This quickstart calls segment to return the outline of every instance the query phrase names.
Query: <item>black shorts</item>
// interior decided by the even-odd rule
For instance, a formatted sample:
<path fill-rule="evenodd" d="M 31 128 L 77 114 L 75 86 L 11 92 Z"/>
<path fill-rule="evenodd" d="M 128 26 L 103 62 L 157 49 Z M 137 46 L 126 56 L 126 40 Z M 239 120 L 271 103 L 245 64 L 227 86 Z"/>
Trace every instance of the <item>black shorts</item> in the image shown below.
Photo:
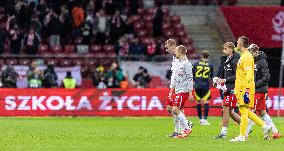
<path fill-rule="evenodd" d="M 211 99 L 211 94 L 210 89 L 195 89 L 195 96 L 197 101 L 204 100 L 206 101 L 207 100 Z"/>

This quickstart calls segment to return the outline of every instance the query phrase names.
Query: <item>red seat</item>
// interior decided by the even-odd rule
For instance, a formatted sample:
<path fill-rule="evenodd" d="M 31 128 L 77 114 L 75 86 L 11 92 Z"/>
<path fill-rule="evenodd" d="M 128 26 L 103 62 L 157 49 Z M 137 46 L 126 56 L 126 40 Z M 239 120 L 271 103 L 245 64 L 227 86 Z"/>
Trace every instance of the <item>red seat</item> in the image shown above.
<path fill-rule="evenodd" d="M 162 11 L 164 16 L 167 16 L 168 16 L 170 12 L 168 7 L 164 6 L 163 8 L 162 6 Z M 167 17 L 165 17 L 165 18 L 166 18 Z"/>
<path fill-rule="evenodd" d="M 69 54 L 75 52 L 74 49 L 75 51 L 75 46 L 70 44 L 66 45 L 65 44 L 63 49 L 65 53 Z"/>
<path fill-rule="evenodd" d="M 181 21 L 180 17 L 175 15 L 176 16 L 171 16 L 170 19 L 172 23 L 172 24 L 176 24 L 181 22 Z"/>
<path fill-rule="evenodd" d="M 175 30 L 175 35 L 179 37 L 183 37 L 187 34 L 182 30 L 177 30 L 176 32 Z"/>
<path fill-rule="evenodd" d="M 102 46 L 100 45 L 93 44 L 92 46 L 91 44 L 90 51 L 90 52 L 94 53 L 102 51 Z"/>
<path fill-rule="evenodd" d="M 17 59 L 7 59 L 6 62 L 6 64 L 11 65 L 17 65 Z"/>
<path fill-rule="evenodd" d="M 94 57 L 98 57 L 98 58 L 106 56 L 107 55 L 103 52 L 99 52 L 95 54 L 94 53 Z"/>
<path fill-rule="evenodd" d="M 78 37 L 74 39 L 74 44 L 81 44 L 83 42 L 83 38 L 82 37 Z"/>
<path fill-rule="evenodd" d="M 170 38 L 173 37 L 174 33 L 172 30 L 167 30 L 163 31 L 164 35 L 166 38 Z"/>
<path fill-rule="evenodd" d="M 184 30 L 184 26 L 180 23 L 176 24 L 174 24 L 171 26 L 175 29 L 173 30 Z"/>
<path fill-rule="evenodd" d="M 56 53 L 62 52 L 62 46 L 60 45 L 56 45 L 58 46 L 53 46 L 50 48 L 51 52 Z"/>
<path fill-rule="evenodd" d="M 113 45 L 107 44 L 103 46 L 104 51 L 107 52 L 114 52 L 115 50 Z"/>
<path fill-rule="evenodd" d="M 147 15 L 154 16 L 155 10 L 155 8 L 149 8 L 145 10 L 145 12 Z"/>
<path fill-rule="evenodd" d="M 147 22 L 152 22 L 153 18 L 152 16 L 148 15 L 147 15 L 143 17 L 144 21 Z"/>
<path fill-rule="evenodd" d="M 140 39 L 141 43 L 145 45 L 147 45 L 151 42 L 151 38 L 147 37 L 144 37 Z"/>
<path fill-rule="evenodd" d="M 57 66 L 58 64 L 58 59 L 54 58 L 48 58 L 45 60 L 45 64 L 50 65 Z"/>
<path fill-rule="evenodd" d="M 0 60 L 0 65 L 4 65 L 5 63 L 5 61 L 2 57 Z"/>
<path fill-rule="evenodd" d="M 72 59 L 73 61 L 74 66 L 75 65 L 82 66 L 86 65 L 84 63 L 84 59 L 76 58 L 77 59 Z"/>
<path fill-rule="evenodd" d="M 137 30 L 142 29 L 144 25 L 140 22 L 135 22 L 134 25 L 135 30 Z"/>
<path fill-rule="evenodd" d="M 72 66 L 72 62 L 71 59 L 60 59 L 59 61 L 59 65 L 63 67 L 67 67 Z"/>
<path fill-rule="evenodd" d="M 163 23 L 162 25 L 162 29 L 165 30 L 166 30 L 170 28 L 170 24 L 168 23 Z"/>
<path fill-rule="evenodd" d="M 143 37 L 147 35 L 148 34 L 147 31 L 148 30 L 142 29 L 138 30 L 137 33 L 138 37 Z"/>
<path fill-rule="evenodd" d="M 132 22 L 137 22 L 141 20 L 139 19 L 141 19 L 139 15 L 133 15 L 131 16 Z"/>
<path fill-rule="evenodd" d="M 138 10 L 137 10 L 139 15 L 143 15 L 144 11 L 144 9 L 142 8 L 138 8 Z"/>
<path fill-rule="evenodd" d="M 115 52 L 114 51 L 112 52 L 107 52 L 107 56 L 113 58 L 115 58 L 117 56 Z"/>
<path fill-rule="evenodd" d="M 185 37 L 181 39 L 180 39 L 182 44 L 185 45 L 192 45 L 193 42 L 191 38 Z"/>
<path fill-rule="evenodd" d="M 148 31 L 152 31 L 153 29 L 153 23 L 151 22 L 146 22 L 145 26 Z"/>
<path fill-rule="evenodd" d="M 20 59 L 19 62 L 20 65 L 25 65 L 26 66 L 30 65 L 30 60 L 28 59 Z"/>
<path fill-rule="evenodd" d="M 40 54 L 44 54 L 44 53 L 48 52 L 49 48 L 48 45 L 45 44 L 41 44 L 39 47 L 38 53 Z"/>

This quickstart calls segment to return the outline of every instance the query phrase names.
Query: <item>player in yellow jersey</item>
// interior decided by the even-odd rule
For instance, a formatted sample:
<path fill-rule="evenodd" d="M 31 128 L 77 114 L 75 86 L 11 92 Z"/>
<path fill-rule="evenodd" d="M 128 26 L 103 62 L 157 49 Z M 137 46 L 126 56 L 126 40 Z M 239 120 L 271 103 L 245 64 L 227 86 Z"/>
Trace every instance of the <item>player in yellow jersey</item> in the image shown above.
<path fill-rule="evenodd" d="M 255 123 L 263 128 L 264 134 L 264 139 L 267 139 L 269 135 L 270 129 L 271 131 L 271 126 L 267 125 L 254 113 L 249 110 L 249 108 L 254 106 L 254 95 L 255 91 L 254 74 L 254 59 L 252 55 L 248 50 L 247 48 L 249 45 L 249 41 L 247 37 L 243 36 L 238 39 L 237 43 L 237 47 L 241 52 L 242 53 L 237 65 L 236 74 L 235 86 L 235 90 L 234 90 L 241 115 L 240 131 L 240 135 L 230 140 L 232 142 L 241 141 L 245 141 L 246 129 L 248 125 L 248 120 L 249 118 Z"/>

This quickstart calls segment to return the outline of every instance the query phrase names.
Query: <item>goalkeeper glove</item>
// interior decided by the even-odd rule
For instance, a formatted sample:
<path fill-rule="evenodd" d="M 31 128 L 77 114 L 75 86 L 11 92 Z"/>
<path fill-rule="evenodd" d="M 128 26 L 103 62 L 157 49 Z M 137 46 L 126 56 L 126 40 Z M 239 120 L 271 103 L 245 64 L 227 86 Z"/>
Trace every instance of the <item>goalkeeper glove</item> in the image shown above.
<path fill-rule="evenodd" d="M 249 95 L 248 91 L 247 93 L 246 91 L 243 97 L 244 97 L 244 102 L 247 104 L 251 103 L 250 102 Z"/>

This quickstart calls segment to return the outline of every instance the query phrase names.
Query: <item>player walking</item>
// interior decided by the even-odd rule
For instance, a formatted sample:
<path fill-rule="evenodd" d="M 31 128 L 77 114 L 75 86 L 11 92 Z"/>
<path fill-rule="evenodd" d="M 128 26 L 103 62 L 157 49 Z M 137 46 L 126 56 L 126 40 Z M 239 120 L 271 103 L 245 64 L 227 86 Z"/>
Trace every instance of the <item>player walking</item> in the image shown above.
<path fill-rule="evenodd" d="M 210 123 L 208 123 L 207 119 L 209 111 L 209 100 L 211 95 L 210 92 L 210 86 L 209 79 L 212 78 L 213 78 L 213 66 L 209 61 L 209 53 L 208 51 L 204 51 L 202 54 L 202 59 L 194 64 L 193 69 L 194 79 L 194 83 L 195 95 L 197 103 L 197 110 L 198 116 L 200 120 L 200 124 L 203 125 L 210 125 Z M 203 101 L 204 105 L 204 114 L 202 118 L 202 109 L 201 105 Z"/>
<path fill-rule="evenodd" d="M 237 44 L 238 49 L 242 52 L 241 56 L 238 62 L 236 72 L 235 89 L 234 89 L 238 104 L 240 113 L 241 113 L 240 134 L 239 136 L 229 140 L 233 142 L 238 141 L 245 141 L 246 129 L 248 125 L 248 118 L 249 118 L 255 123 L 263 128 L 264 134 L 264 139 L 267 139 L 269 135 L 270 129 L 271 131 L 271 126 L 267 125 L 254 113 L 249 110 L 249 108 L 254 106 L 254 95 L 255 91 L 254 74 L 254 60 L 252 55 L 247 49 L 249 42 L 248 38 L 244 36 L 243 36 L 238 39 Z"/>
<path fill-rule="evenodd" d="M 176 95 L 175 94 L 174 89 L 172 93 L 172 91 L 170 91 L 169 96 L 166 103 L 166 109 L 169 113 L 173 115 L 174 119 L 174 132 L 168 136 L 171 137 L 176 137 L 181 134 L 181 133 L 183 130 L 180 125 L 180 122 L 178 118 L 179 117 L 174 114 L 173 113 L 173 100 L 174 100 Z M 173 59 L 171 67 L 171 73 L 172 71 L 171 80 L 171 84 L 174 83 L 174 78 L 175 74 L 176 64 L 178 60 L 178 59 L 175 54 L 176 54 L 176 45 L 177 45 L 175 40 L 174 39 L 170 39 L 166 41 L 165 44 L 166 51 L 173 55 Z M 187 121 L 188 125 L 190 128 L 191 129 L 193 125 L 193 122 L 189 121 Z M 183 112 L 184 112 L 182 108 L 181 110 Z"/>
<path fill-rule="evenodd" d="M 265 122 L 266 124 L 271 126 L 273 135 L 271 136 L 275 139 L 277 139 L 281 137 L 281 135 L 274 124 L 270 116 L 267 114 L 266 109 L 266 95 L 268 91 L 268 83 L 270 79 L 268 64 L 266 60 L 266 56 L 264 52 L 260 51 L 258 46 L 254 44 L 251 44 L 248 48 L 248 49 L 254 57 L 255 63 L 254 69 L 255 73 L 255 86 L 256 88 L 254 98 L 254 102 L 255 106 L 254 107 L 251 111 L 253 112 L 257 111 L 262 118 Z M 252 131 L 252 127 L 254 123 L 250 120 L 247 129 L 247 133 L 249 133 Z"/>
<path fill-rule="evenodd" d="M 226 42 L 223 46 L 223 52 L 226 56 L 227 58 L 222 68 L 223 68 L 221 75 L 221 77 L 217 79 L 217 83 L 222 90 L 222 86 L 226 86 L 223 88 L 224 98 L 222 105 L 223 105 L 223 111 L 222 128 L 220 134 L 214 137 L 216 139 L 226 138 L 229 121 L 229 117 L 231 117 L 235 122 L 240 123 L 240 118 L 238 114 L 234 112 L 234 108 L 235 108 L 237 104 L 237 100 L 234 91 L 236 75 L 236 71 L 237 63 L 240 57 L 238 53 L 234 51 L 234 44 L 231 42 Z"/>

